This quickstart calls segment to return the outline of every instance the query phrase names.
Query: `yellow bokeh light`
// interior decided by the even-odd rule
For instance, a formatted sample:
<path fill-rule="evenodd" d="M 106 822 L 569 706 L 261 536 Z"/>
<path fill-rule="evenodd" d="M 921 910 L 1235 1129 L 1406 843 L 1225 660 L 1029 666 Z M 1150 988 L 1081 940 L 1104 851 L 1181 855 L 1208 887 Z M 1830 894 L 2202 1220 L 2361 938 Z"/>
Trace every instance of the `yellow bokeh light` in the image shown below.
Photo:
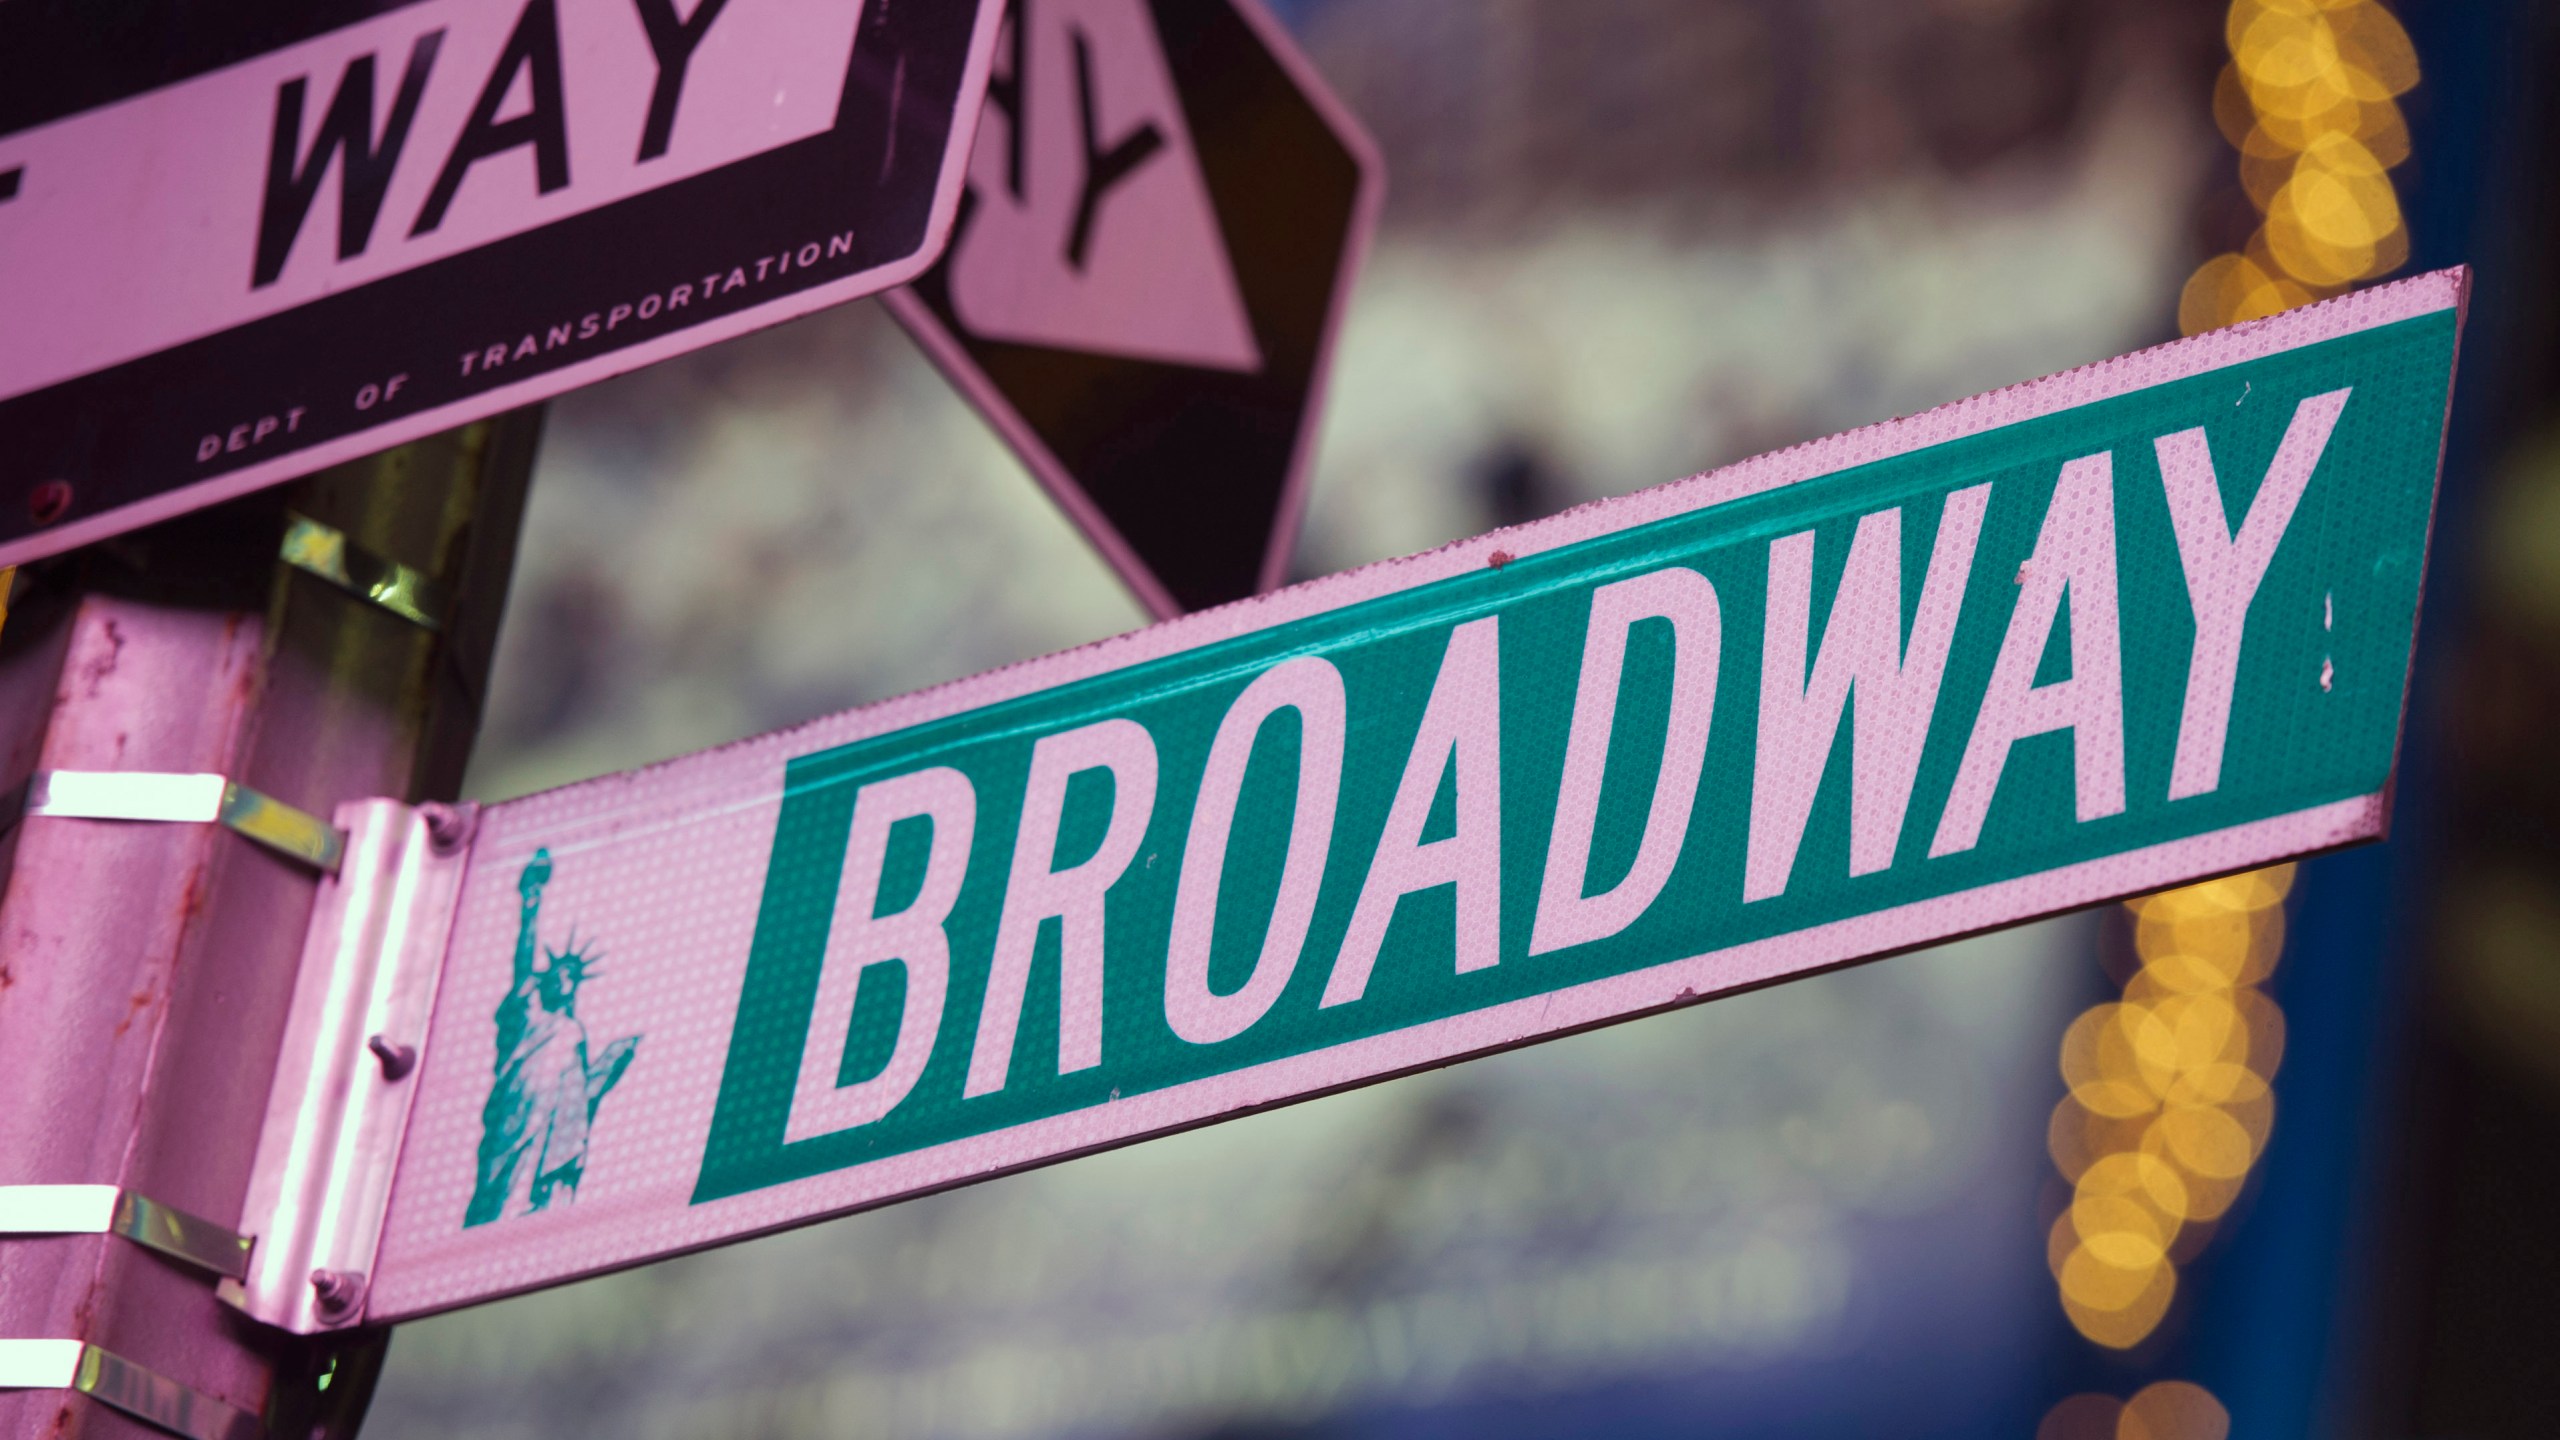
<path fill-rule="evenodd" d="M 2174 1028 L 2164 1017 L 2147 1005 L 2127 1003 L 2114 1006 L 2115 1025 L 2102 1036 L 2096 1053 L 2103 1078 L 2139 1085 L 2149 1097 L 2161 1093 L 2176 1070 L 2177 1040 Z"/>
<path fill-rule="evenodd" d="M 2245 1064 L 2249 1058 L 2250 1035 L 2240 1011 L 2228 994 L 2217 990 L 2169 996 L 2151 1010 L 2162 1020 L 2174 1043 L 2173 1065 L 2181 1074 L 2224 1063 Z"/>
<path fill-rule="evenodd" d="M 2383 178 L 2383 168 L 2376 157 L 2349 132 L 2324 133 L 2304 149 L 2301 164 L 2342 177 L 2371 183 L 2378 192 L 2377 204 L 2384 206 L 2396 217 L 2397 209 L 2388 181 Z"/>
<path fill-rule="evenodd" d="M 2416 53 L 2399 21 L 2373 0 L 2233 0 L 2225 25 L 2231 60 L 2217 79 L 2212 105 L 2216 125 L 2239 152 L 2241 187 L 2266 218 L 2242 253 L 2217 256 L 2194 271 L 2180 294 L 2179 328 L 2189 334 L 2277 313 L 2406 265 L 2410 246 L 2397 198 L 2384 172 L 2409 156 L 2408 131 L 2394 98 L 2418 83 Z"/>
<path fill-rule="evenodd" d="M 2180 1073 L 2160 1098 L 2168 1105 L 2232 1105 L 2253 1103 L 2267 1096 L 2270 1088 L 2265 1078 L 2243 1063 L 2221 1062 Z"/>
<path fill-rule="evenodd" d="M 2296 867 L 2288 864 L 2225 876 L 2138 898 L 2126 902 L 2138 915 L 2172 920 L 2184 916 L 2240 910 L 2260 910 L 2280 903 L 2290 892 Z"/>
<path fill-rule="evenodd" d="M 2260 319 L 2297 308 L 2319 297 L 2292 277 L 2278 276 L 2251 290 L 2239 302 L 2234 319 L 2241 321 Z"/>
<path fill-rule="evenodd" d="M 2182 290 L 2179 305 L 2179 325 L 2182 333 L 2195 334 L 2235 321 L 2242 295 L 2266 282 L 2268 277 L 2246 258 L 2235 254 L 2222 254 L 2207 260 L 2192 274 Z"/>
<path fill-rule="evenodd" d="M 2361 110 L 2355 136 L 2387 170 L 2405 162 L 2411 155 L 2411 141 L 2405 118 L 2396 103 L 2387 100 L 2366 104 Z"/>
<path fill-rule="evenodd" d="M 2108 1116 L 2090 1111 L 2074 1096 L 2067 1094 L 2054 1110 L 2048 1129 L 2048 1150 L 2063 1178 L 2076 1183 L 2094 1163 L 2108 1155 L 2137 1151 L 2149 1126 L 2150 1109 L 2134 1116 Z"/>
<path fill-rule="evenodd" d="M 2089 1166 L 2075 1185 L 2078 1196 L 2135 1196 L 2169 1221 L 2183 1219 L 2188 1213 L 2187 1186 L 2175 1168 L 2160 1158 L 2137 1150 L 2126 1150 L 2105 1155 Z"/>
<path fill-rule="evenodd" d="M 2148 961 L 2173 952 L 2192 954 L 2203 960 L 2226 962 L 2225 974 L 2239 974 L 2239 962 L 2260 943 L 2260 936 L 2269 928 L 2268 910 L 2226 908 L 2202 905 L 2179 907 L 2155 905 L 2137 913 L 2136 948 Z M 2280 932 L 2281 920 L 2272 923 Z"/>
<path fill-rule="evenodd" d="M 2159 1152 L 2190 1174 L 2209 1179 L 2235 1179 L 2245 1174 L 2259 1150 L 2249 1131 L 2230 1112 L 2219 1106 L 2179 1106 L 2164 1111 L 2146 1136 L 2157 1136 Z"/>
<path fill-rule="evenodd" d="M 2228 1440 L 2231 1426 L 2228 1411 L 2208 1390 L 2190 1382 L 2172 1380 L 2151 1383 L 2126 1401 L 2118 1417 L 2113 1440 Z"/>
<path fill-rule="evenodd" d="M 2222 1178 L 2186 1175 L 2190 1223 L 2201 1228 L 2219 1219 L 2236 1203 L 2245 1187 L 2246 1176 Z"/>
<path fill-rule="evenodd" d="M 2149 1293 L 2167 1280 L 2174 1268 L 2155 1252 L 2148 1262 L 2125 1267 L 2099 1255 L 2084 1242 L 2072 1249 L 2061 1266 L 2059 1285 L 2065 1300 L 2094 1311 L 2121 1312 L 2136 1308 Z"/>
<path fill-rule="evenodd" d="M 2261 978 L 2270 968 L 2267 958 L 2281 949 L 2284 922 L 2281 911 L 2272 907 L 2258 911 L 2193 908 L 2183 910 L 2157 904 L 2137 912 L 2136 949 L 2146 962 L 2146 970 L 2163 989 L 2184 992 L 2229 988 Z"/>
<path fill-rule="evenodd" d="M 2073 1285 L 2074 1277 L 2108 1270 L 2081 1250 L 2065 1266 L 2065 1277 L 2061 1283 L 2061 1299 L 2067 1318 L 2086 1339 L 2109 1348 L 2128 1349 L 2140 1343 L 2158 1327 L 2176 1294 L 2177 1281 L 2174 1266 L 2164 1263 L 2145 1272 L 2140 1290 L 2122 1305 L 2106 1306 L 2090 1304 Z M 2104 1292 L 2111 1298 L 2117 1293 L 2112 1287 Z"/>
<path fill-rule="evenodd" d="M 2230 1440 L 2232 1416 L 2210 1390 L 2189 1381 L 2155 1381 L 2134 1393 L 2115 1423 L 2115 1440 Z"/>
<path fill-rule="evenodd" d="M 2275 1107 L 2271 1088 L 2266 1092 L 2250 1097 L 2235 1097 L 2214 1107 L 2220 1110 L 2242 1128 L 2254 1147 L 2263 1152 L 2272 1132 Z"/>
<path fill-rule="evenodd" d="M 2291 865 L 2236 875 L 2127 901 L 2142 964 L 2117 1000 L 2088 1008 L 2066 1030 L 2058 1061 L 2071 1090 L 2053 1112 L 2047 1142 L 2057 1167 L 2074 1185 L 2072 1203 L 2048 1231 L 2047 1260 L 2073 1325 L 2095 1342 L 2124 1349 L 2139 1343 L 2165 1315 L 2180 1257 L 2193 1253 L 2207 1227 L 2235 1202 L 2272 1126 L 2273 1102 L 2268 1080 L 2281 1056 L 2282 1015 L 2253 984 L 2268 974 L 2284 940 L 2283 902 L 2295 877 Z"/>
<path fill-rule="evenodd" d="M 2125 1003 L 2111 1006 L 2087 1049 L 2094 1053 L 2098 1074 L 2075 1082 L 2072 1093 L 2084 1107 L 2099 1115 L 2126 1117 L 2142 1113 L 2164 1101 L 2206 1098 L 2216 1102 L 2252 1092 L 2248 1079 L 2228 1073 L 2229 1066 L 2262 1076 L 2273 1072 L 2282 1044 L 2281 1014 L 2255 990 L 2216 990 L 2193 993 L 2159 993 L 2136 976 Z M 2075 1074 L 2079 1067 L 2066 1062 L 2066 1074 Z"/>
<path fill-rule="evenodd" d="M 2243 190 L 2256 210 L 2262 214 L 2270 208 L 2286 183 L 2292 179 L 2302 150 L 2300 142 L 2280 136 L 2268 126 L 2258 123 L 2246 133 L 2237 147 L 2239 154 L 2239 174 Z"/>
<path fill-rule="evenodd" d="M 2253 945 L 2238 949 L 2174 948 L 2165 946 L 2156 951 L 2146 951 L 2146 964 L 2127 984 L 2127 1000 L 2154 1006 L 2171 997 L 2230 990 L 2265 979 L 2280 948 L 2274 945 Z"/>
<path fill-rule="evenodd" d="M 2065 1263 L 2079 1247 L 2079 1236 L 2071 1210 L 2066 1209 L 2049 1228 L 2047 1250 L 2048 1267 L 2058 1282 Z"/>
<path fill-rule="evenodd" d="M 2136 1228 L 2109 1228 L 2082 1237 L 2082 1246 L 2091 1257 L 2105 1265 L 2130 1271 L 2152 1266 L 2165 1266 L 2168 1262 L 2166 1241 L 2160 1234 Z"/>
<path fill-rule="evenodd" d="M 2345 283 L 2370 273 L 2379 255 L 2382 240 L 2400 228 L 2402 221 L 2395 194 L 2366 151 L 2350 139 L 2332 136 L 2322 146 L 2330 151 L 2351 150 L 2370 170 L 2319 163 L 2320 151 L 2308 152 L 2268 208 L 2265 231 L 2271 252 L 2289 273 L 2314 284 Z"/>
<path fill-rule="evenodd" d="M 2229 991 L 2229 997 L 2242 1016 L 2248 1031 L 2248 1065 L 2262 1077 L 2271 1080 L 2279 1072 L 2285 1044 L 2285 1025 L 2281 1009 L 2254 987 Z"/>
<path fill-rule="evenodd" d="M 2354 86 L 2314 86 L 2291 92 L 2241 86 L 2241 93 L 2248 127 L 2232 142 L 2242 153 L 2244 181 L 2254 161 L 2282 161 L 2309 148 L 2325 135 L 2345 135 L 2366 145 L 2386 166 L 2397 165 L 2409 156 L 2405 119 L 2392 99 L 2360 95 Z M 2264 191 L 2254 184 L 2251 191 L 2261 210 L 2265 209 Z"/>
<path fill-rule="evenodd" d="M 2332 8 L 2330 16 L 2333 35 L 2343 66 L 2355 77 L 2361 100 L 2380 100 L 2406 93 L 2419 82 L 2419 68 L 2415 49 L 2405 29 L 2388 10 L 2367 0 Z"/>
<path fill-rule="evenodd" d="M 2128 1119 L 2148 1115 L 2159 1107 L 2158 1093 L 2138 1080 L 2110 1078 L 2086 1082 L 2073 1088 L 2072 1096 L 2082 1106 L 2093 1114 L 2115 1119 Z"/>
<path fill-rule="evenodd" d="M 2296 872 L 2284 866 L 2244 873 L 2127 901 L 2141 967 L 2126 983 L 2122 999 L 2089 1007 L 2068 1026 L 2057 1059 L 2071 1090 L 2053 1111 L 2047 1142 L 2057 1168 L 2074 1183 L 2073 1201 L 2048 1232 L 2047 1261 L 2074 1326 L 2095 1342 L 2121 1348 L 2138 1344 L 2164 1317 L 2179 1262 L 2237 1199 L 2272 1127 L 2273 1103 L 2268 1080 L 2282 1054 L 2282 1015 L 2253 984 L 2268 975 L 2285 938 L 2283 908 Z M 2227 256 L 2226 268 L 2255 263 Z"/>
<path fill-rule="evenodd" d="M 2039 1422 L 2034 1440 L 2229 1440 L 2230 1418 L 2226 1408 L 2207 1389 L 2188 1381 L 2166 1380 L 2150 1384 L 2124 1402 L 2102 1393 L 2086 1392 L 2069 1396 L 2056 1403 Z"/>
<path fill-rule="evenodd" d="M 2217 77 L 2212 106 L 2215 121 L 2226 141 L 2238 149 L 2256 124 L 2256 109 L 2235 64 L 2226 63 Z"/>
<path fill-rule="evenodd" d="M 2176 1236 L 2176 1224 L 2133 1195 L 2092 1194 L 2085 1185 L 2075 1197 L 2071 1210 L 2074 1229 L 2081 1243 L 2100 1261 L 2120 1269 L 2137 1270 L 2162 1261 Z"/>
<path fill-rule="evenodd" d="M 2282 902 L 2290 892 L 2297 868 L 2293 863 L 2288 863 L 2221 877 L 2187 888 L 2198 902 L 2236 909 L 2260 909 Z"/>
<path fill-rule="evenodd" d="M 2140 1088 L 2141 1069 L 2124 1022 L 2126 1007 L 2118 1003 L 2105 1003 L 2086 1010 L 2066 1029 L 2059 1055 L 2061 1074 L 2076 1094 L 2114 1081 Z M 2102 1114 L 2125 1114 L 2131 1111 L 2095 1102 L 2096 1094 L 2082 1094 L 2083 1102 Z"/>
<path fill-rule="evenodd" d="M 2259 87 L 2290 89 L 2310 87 L 2331 77 L 2340 67 L 2339 36 L 2325 13 L 2316 8 L 2260 4 L 2235 6 L 2232 13 L 2231 52 L 2245 84 L 2255 93 Z"/>
<path fill-rule="evenodd" d="M 2033 1440 L 2115 1440 L 2123 1403 L 2110 1396 L 2094 1393 L 2083 1393 L 2067 1397 L 2053 1406 L 2039 1423 Z"/>
<path fill-rule="evenodd" d="M 2346 67 L 2334 65 L 2297 81 L 2279 81 L 2243 68 L 2239 79 L 2261 126 L 2278 138 L 2353 130 L 2361 121 L 2361 106 L 2368 101 L 2357 92 L 2373 87 L 2361 84 Z"/>

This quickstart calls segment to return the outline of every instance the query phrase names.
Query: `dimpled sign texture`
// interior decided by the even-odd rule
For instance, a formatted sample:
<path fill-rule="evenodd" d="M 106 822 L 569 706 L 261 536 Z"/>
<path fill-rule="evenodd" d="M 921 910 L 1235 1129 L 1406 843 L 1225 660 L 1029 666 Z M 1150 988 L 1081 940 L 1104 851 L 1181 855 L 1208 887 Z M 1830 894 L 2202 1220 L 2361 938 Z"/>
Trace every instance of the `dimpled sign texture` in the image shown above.
<path fill-rule="evenodd" d="M 475 837 L 372 1289 L 371 1318 L 397 1319 L 651 1259 L 2039 915 L 2378 836 L 2385 825 L 2466 276 L 2445 271 L 2191 339 L 712 751 L 490 807 Z"/>

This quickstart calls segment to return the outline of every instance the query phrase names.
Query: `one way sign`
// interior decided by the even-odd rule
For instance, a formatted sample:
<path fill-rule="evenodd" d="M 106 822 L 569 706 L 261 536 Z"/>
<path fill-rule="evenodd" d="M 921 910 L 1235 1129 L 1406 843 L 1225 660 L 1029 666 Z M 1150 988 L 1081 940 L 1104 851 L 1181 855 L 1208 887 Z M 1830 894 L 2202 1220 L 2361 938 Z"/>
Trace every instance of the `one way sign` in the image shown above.
<path fill-rule="evenodd" d="M 938 255 L 955 211 L 996 34 L 997 0 L 272 0 L 255 5 L 0 2 L 0 566 L 45 555 L 911 279 Z"/>
<path fill-rule="evenodd" d="M 953 244 L 933 271 L 890 299 L 894 311 L 1003 434 L 1151 609 L 1166 615 L 1238 598 L 1278 584 L 1286 568 L 1332 328 L 1373 223 L 1383 184 L 1373 145 L 1256 0 L 1014 0 L 997 51 Z"/>

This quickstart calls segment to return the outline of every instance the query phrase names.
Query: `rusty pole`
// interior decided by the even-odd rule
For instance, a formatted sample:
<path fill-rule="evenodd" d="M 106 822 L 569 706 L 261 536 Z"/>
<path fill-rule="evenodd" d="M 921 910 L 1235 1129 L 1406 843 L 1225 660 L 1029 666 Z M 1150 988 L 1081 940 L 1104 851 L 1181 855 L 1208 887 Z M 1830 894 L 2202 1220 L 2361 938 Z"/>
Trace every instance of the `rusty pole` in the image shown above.
<path fill-rule="evenodd" d="M 213 772 L 325 819 L 343 799 L 452 799 L 474 734 L 540 421 L 531 410 L 414 443 L 264 494 L 21 569 L 0 647 L 0 798 L 0 896 L 0 1185 L 109 1184 L 235 1231 L 318 872 L 216 825 L 12 816 L 37 771 Z M 215 1299 L 212 1276 L 112 1234 L 0 1236 L 0 1339 L 74 1339 L 130 1364 L 89 1390 L 0 1389 L 0 1440 L 90 1440 L 187 1432 L 222 1440 L 316 1440 L 355 1432 L 388 1338 L 381 1330 L 302 1339 L 255 1324 Z M 289 532 L 300 539 L 304 568 L 279 562 Z"/>

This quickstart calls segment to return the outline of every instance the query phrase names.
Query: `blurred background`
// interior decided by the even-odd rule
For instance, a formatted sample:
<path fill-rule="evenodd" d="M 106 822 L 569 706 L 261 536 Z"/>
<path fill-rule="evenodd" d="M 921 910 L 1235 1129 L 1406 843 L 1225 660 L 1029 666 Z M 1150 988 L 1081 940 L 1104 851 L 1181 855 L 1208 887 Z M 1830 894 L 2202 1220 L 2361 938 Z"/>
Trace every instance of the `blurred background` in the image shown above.
<path fill-rule="evenodd" d="M 2560 724 L 2560 296 L 2552 285 L 2560 14 L 2515 0 L 1298 0 L 1273 7 L 1382 145 L 1390 181 L 1383 228 L 1347 311 L 1296 570 L 1308 576 L 1400 553 L 2427 267 L 2477 268 L 2392 842 L 1757 993 L 688 1259 L 403 1327 L 369 1422 L 376 1436 L 2034 1436 L 2041 1440 L 2560 1435 L 2560 869 L 2560 766 L 2542 746 Z M 702 747 L 1135 627 L 1143 612 L 880 308 L 863 302 L 655 367 L 553 403 L 471 794 L 494 800 Z"/>

